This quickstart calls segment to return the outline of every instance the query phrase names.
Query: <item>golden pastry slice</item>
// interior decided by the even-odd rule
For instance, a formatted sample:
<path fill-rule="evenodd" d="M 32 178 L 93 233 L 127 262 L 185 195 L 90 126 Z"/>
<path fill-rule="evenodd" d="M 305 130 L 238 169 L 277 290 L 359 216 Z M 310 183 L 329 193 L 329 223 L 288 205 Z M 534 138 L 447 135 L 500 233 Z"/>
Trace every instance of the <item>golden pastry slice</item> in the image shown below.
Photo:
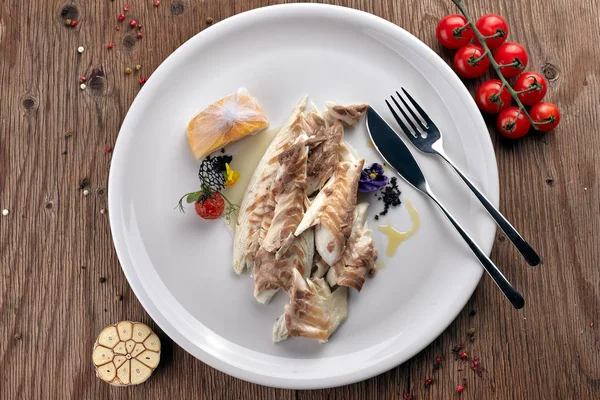
<path fill-rule="evenodd" d="M 256 99 L 251 96 L 246 88 L 240 88 L 235 93 L 221 99 L 205 108 L 190 121 L 187 128 L 187 134 L 190 147 L 195 157 L 200 159 L 217 150 L 248 135 L 255 134 L 268 126 L 268 121 Z"/>
<path fill-rule="evenodd" d="M 92 358 L 96 371 L 96 375 L 103 380 L 115 386 L 122 386 L 135 385 L 143 382 L 148 379 L 159 363 L 161 346 L 159 337 L 146 325 L 141 323 L 128 321 L 122 321 L 114 325 L 107 326 L 99 335 L 94 345 Z"/>

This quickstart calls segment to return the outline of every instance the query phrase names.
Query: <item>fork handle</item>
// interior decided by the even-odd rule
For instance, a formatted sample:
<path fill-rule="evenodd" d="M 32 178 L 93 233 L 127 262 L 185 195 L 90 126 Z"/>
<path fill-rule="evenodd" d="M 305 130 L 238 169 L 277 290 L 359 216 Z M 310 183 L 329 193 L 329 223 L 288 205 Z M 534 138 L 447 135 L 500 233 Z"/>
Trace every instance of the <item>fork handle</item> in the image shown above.
<path fill-rule="evenodd" d="M 426 193 L 439 207 L 459 233 L 476 256 L 486 271 L 507 298 L 516 309 L 521 309 L 524 305 L 524 300 L 520 293 L 514 288 L 493 262 L 473 240 L 470 236 L 450 213 L 439 201 L 433 194 L 429 188 L 427 187 Z"/>
<path fill-rule="evenodd" d="M 474 184 L 447 156 L 444 152 L 436 151 L 457 173 L 471 190 L 498 225 L 504 232 L 526 260 L 532 266 L 537 266 L 540 262 L 540 257 L 530 245 L 519 233 L 501 213 L 485 196 Z"/>

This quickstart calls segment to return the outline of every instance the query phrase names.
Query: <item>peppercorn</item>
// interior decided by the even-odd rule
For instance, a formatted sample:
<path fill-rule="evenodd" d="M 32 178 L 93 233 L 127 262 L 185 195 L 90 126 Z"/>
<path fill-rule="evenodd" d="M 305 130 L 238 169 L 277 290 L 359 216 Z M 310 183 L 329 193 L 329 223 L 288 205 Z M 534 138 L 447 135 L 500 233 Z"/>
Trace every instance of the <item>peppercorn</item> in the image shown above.
<path fill-rule="evenodd" d="M 131 28 L 135 28 L 137 26 L 137 22 L 134 20 L 130 20 L 129 24 Z"/>
<path fill-rule="evenodd" d="M 120 15 L 119 13 L 118 20 L 120 21 L 124 21 L 125 17 L 125 16 L 122 12 Z"/>
<path fill-rule="evenodd" d="M 462 393 L 464 390 L 465 389 L 464 386 L 460 385 L 458 385 L 456 389 L 458 391 L 456 392 Z"/>
<path fill-rule="evenodd" d="M 126 67 L 125 69 L 125 73 L 127 74 L 131 74 L 132 73 L 132 69 L 130 67 Z"/>

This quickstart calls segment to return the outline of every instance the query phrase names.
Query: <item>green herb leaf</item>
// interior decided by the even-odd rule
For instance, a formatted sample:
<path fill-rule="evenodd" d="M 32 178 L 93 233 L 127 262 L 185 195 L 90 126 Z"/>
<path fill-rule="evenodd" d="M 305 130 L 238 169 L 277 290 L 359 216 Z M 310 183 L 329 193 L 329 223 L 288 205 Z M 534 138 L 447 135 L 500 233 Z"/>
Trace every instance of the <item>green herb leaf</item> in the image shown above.
<path fill-rule="evenodd" d="M 180 212 L 185 213 L 185 210 L 183 205 L 183 201 L 185 198 L 187 203 L 192 203 L 196 201 L 202 195 L 203 191 L 201 189 L 200 191 L 187 193 L 180 198 L 176 207 L 174 208 L 179 208 Z"/>
<path fill-rule="evenodd" d="M 196 202 L 200 197 L 202 192 L 200 191 L 196 192 L 194 192 L 187 195 L 186 201 L 188 204 Z"/>

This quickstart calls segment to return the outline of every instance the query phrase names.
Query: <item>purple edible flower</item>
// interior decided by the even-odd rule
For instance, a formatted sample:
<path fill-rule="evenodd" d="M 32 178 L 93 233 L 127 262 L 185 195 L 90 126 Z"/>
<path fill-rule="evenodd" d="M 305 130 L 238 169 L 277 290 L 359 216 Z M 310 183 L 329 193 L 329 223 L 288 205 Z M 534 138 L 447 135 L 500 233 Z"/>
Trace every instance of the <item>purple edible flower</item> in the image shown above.
<path fill-rule="evenodd" d="M 382 187 L 388 184 L 389 178 L 384 175 L 384 171 L 383 166 L 377 163 L 374 163 L 369 167 L 362 170 L 360 178 L 358 188 L 360 192 L 368 193 L 377 191 Z"/>

